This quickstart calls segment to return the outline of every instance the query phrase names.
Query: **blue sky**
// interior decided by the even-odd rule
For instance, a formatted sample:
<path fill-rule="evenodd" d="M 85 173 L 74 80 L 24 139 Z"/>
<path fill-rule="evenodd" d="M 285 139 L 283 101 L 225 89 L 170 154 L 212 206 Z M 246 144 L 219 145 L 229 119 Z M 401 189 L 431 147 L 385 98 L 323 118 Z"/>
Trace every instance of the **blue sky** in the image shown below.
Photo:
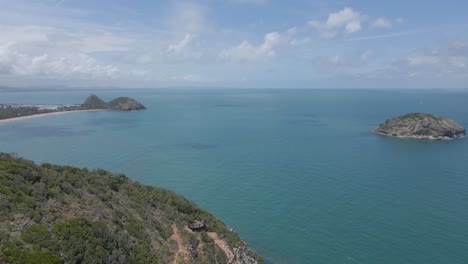
<path fill-rule="evenodd" d="M 0 86 L 57 87 L 136 87 L 140 88 L 187 87 L 290 88 L 468 88 L 468 1 L 332 1 L 218 0 L 191 1 L 57 0 L 14 1 L 0 0 Z"/>

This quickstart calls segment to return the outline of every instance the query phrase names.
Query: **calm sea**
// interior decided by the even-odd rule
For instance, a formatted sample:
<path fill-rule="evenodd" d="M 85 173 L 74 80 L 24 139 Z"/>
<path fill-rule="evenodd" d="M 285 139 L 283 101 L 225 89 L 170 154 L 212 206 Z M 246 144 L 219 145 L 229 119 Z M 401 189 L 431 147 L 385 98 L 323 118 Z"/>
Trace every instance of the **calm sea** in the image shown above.
<path fill-rule="evenodd" d="M 92 168 L 98 167 L 125 174 L 137 181 L 174 190 L 207 209 L 237 231 L 269 263 L 468 263 L 468 139 L 452 141 L 423 141 L 388 138 L 370 133 L 371 129 L 388 118 L 409 112 L 426 112 L 449 117 L 468 127 L 468 91 L 438 91 L 396 90 L 392 91 L 324 90 L 215 90 L 131 90 L 94 92 L 106 100 L 119 96 L 131 96 L 145 104 L 149 110 L 141 112 L 93 112 L 59 115 L 0 124 L 0 151 L 13 152 L 32 160 Z M 40 92 L 36 93 L 0 93 L 0 103 L 80 103 L 90 92 Z"/>

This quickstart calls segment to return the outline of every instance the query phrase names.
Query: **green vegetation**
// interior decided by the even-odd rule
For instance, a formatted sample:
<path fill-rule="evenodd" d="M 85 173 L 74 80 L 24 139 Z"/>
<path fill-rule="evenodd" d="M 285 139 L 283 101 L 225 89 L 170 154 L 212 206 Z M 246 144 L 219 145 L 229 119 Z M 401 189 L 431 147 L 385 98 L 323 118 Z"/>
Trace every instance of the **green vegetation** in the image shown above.
<path fill-rule="evenodd" d="M 421 113 L 408 113 L 410 114 L 406 114 L 398 118 L 401 120 L 410 119 L 419 120 L 423 120 L 426 118 L 430 118 L 436 120 L 442 120 L 442 118 L 431 114 Z"/>
<path fill-rule="evenodd" d="M 92 170 L 48 164 L 37 165 L 30 161 L 8 154 L 0 153 L 0 263 L 16 263 L 20 264 L 37 263 L 164 263 L 175 261 L 174 243 L 171 239 L 173 223 L 179 227 L 185 244 L 191 254 L 189 263 L 209 263 L 214 260 L 220 263 L 227 263 L 226 254 L 217 247 L 206 233 L 195 233 L 186 231 L 184 227 L 190 220 L 199 219 L 205 221 L 208 231 L 215 232 L 228 243 L 230 248 L 240 250 L 243 257 L 239 263 L 258 263 L 262 260 L 233 232 L 224 224 L 213 216 L 186 199 L 170 191 L 133 182 L 123 175 L 116 175 L 100 169 Z M 254 261 L 243 261 L 247 259 Z"/>
<path fill-rule="evenodd" d="M 96 109 L 106 109 L 108 108 L 108 104 L 97 96 L 95 95 L 91 95 L 87 97 L 85 101 L 81 106 L 81 108 L 85 110 Z"/>
<path fill-rule="evenodd" d="M 44 110 L 40 110 L 36 107 L 18 107 L 6 106 L 4 107 L 0 107 L 0 120 L 2 119 L 6 119 L 15 117 L 19 117 L 24 116 L 33 115 L 51 112 L 52 111 Z"/>
<path fill-rule="evenodd" d="M 15 107 L 10 105 L 6 105 L 4 106 L 0 106 L 0 120 L 5 119 L 34 115 L 47 113 L 58 112 L 78 110 L 82 109 L 78 106 L 68 106 L 58 107 L 58 108 L 54 110 L 50 109 L 39 109 L 38 107 L 28 106 Z"/>

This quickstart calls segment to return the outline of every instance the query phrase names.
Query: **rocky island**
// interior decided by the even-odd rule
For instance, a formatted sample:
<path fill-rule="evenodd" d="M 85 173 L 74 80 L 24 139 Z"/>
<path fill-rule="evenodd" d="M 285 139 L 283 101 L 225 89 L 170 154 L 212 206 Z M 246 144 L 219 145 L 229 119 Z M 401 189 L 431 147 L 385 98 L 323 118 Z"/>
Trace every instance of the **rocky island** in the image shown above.
<path fill-rule="evenodd" d="M 109 111 L 134 111 L 147 109 L 145 106 L 134 99 L 127 97 L 120 97 L 110 101 L 111 102 L 106 102 L 95 95 L 89 95 L 82 104 L 66 105 L 59 105 L 49 104 L 45 105 L 23 104 L 0 104 L 0 121 L 5 120 L 15 120 L 25 118 L 42 116 L 50 114 L 54 114 L 84 111 L 111 110 Z"/>
<path fill-rule="evenodd" d="M 425 139 L 440 140 L 446 140 L 460 138 L 464 137 L 466 133 L 465 128 L 453 120 L 425 113 L 410 113 L 386 121 L 373 130 L 374 133 L 401 138 Z"/>
<path fill-rule="evenodd" d="M 11 154 L 0 153 L 0 263 L 48 264 L 71 263 L 139 263 L 143 264 L 160 263 L 220 263 L 253 264 L 262 263 L 262 259 L 231 229 L 215 217 L 188 200 L 171 191 L 134 182 L 125 176 L 99 169 L 91 170 L 46 163 L 39 165 Z M 203 224 L 203 230 L 192 230 L 190 224 L 196 221 Z"/>
<path fill-rule="evenodd" d="M 147 108 L 140 103 L 133 99 L 128 97 L 120 97 L 115 99 L 108 102 L 103 101 L 102 99 L 95 95 L 90 95 L 81 106 L 81 109 L 86 110 L 95 110 L 102 109 L 118 111 L 128 111 L 143 110 Z"/>

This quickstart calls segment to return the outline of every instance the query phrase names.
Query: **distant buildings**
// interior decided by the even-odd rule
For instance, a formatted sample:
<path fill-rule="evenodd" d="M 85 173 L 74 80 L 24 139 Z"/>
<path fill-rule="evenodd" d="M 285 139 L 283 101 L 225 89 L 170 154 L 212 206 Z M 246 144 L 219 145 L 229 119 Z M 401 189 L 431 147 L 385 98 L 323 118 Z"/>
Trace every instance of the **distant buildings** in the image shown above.
<path fill-rule="evenodd" d="M 65 105 L 45 104 L 0 104 L 0 108 L 35 108 L 38 110 L 45 110 L 52 111 L 59 110 L 65 107 L 75 107 L 80 105 Z"/>

